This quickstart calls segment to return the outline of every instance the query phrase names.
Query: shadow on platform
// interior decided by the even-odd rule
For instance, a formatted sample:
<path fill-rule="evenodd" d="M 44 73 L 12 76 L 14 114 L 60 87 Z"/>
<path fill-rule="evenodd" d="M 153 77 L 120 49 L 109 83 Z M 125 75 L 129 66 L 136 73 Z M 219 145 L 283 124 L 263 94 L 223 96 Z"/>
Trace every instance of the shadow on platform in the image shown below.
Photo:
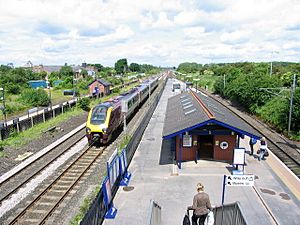
<path fill-rule="evenodd" d="M 172 139 L 166 139 L 168 140 L 163 139 L 162 142 L 160 155 L 160 159 L 159 163 L 160 165 L 173 164 L 173 160 L 175 156 L 175 148 L 173 152 L 172 149 Z"/>

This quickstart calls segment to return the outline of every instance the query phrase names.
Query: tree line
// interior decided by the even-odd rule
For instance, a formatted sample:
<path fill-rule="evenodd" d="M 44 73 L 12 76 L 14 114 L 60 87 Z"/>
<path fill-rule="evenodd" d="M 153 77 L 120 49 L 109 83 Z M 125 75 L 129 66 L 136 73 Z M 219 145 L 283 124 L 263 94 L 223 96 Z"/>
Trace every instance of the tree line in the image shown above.
<path fill-rule="evenodd" d="M 287 131 L 290 106 L 291 89 L 293 73 L 297 75 L 297 83 L 295 91 L 293 104 L 291 128 L 294 132 L 294 135 L 300 137 L 300 89 L 299 87 L 300 63 L 280 62 L 274 62 L 272 65 L 272 74 L 271 72 L 270 63 L 239 62 L 239 63 L 205 64 L 204 65 L 196 63 L 181 63 L 176 70 L 182 73 L 196 73 L 198 78 L 202 78 L 204 74 L 209 74 L 213 77 L 217 77 L 216 81 L 214 84 L 214 92 L 220 95 L 237 103 L 249 112 L 256 115 L 276 127 L 278 131 L 285 133 Z"/>

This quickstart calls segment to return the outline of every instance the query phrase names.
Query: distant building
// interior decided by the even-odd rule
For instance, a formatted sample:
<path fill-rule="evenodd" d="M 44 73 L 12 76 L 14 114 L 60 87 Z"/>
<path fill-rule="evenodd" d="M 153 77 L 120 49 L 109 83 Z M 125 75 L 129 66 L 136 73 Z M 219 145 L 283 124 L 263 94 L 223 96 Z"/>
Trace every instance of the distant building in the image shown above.
<path fill-rule="evenodd" d="M 110 94 L 110 89 L 111 83 L 104 81 L 106 80 L 100 79 L 95 79 L 95 80 L 91 82 L 88 86 L 90 95 L 100 95 L 100 97 Z"/>
<path fill-rule="evenodd" d="M 22 68 L 32 69 L 32 71 L 37 73 L 46 72 L 47 74 L 48 75 L 52 73 L 53 72 L 59 72 L 62 67 L 63 66 L 57 65 L 41 65 L 43 64 L 37 65 L 32 65 L 34 64 L 30 61 L 28 61 Z M 87 65 L 88 64 L 84 62 L 80 67 L 80 65 L 74 66 L 76 65 L 70 65 L 74 73 L 74 79 L 78 80 L 79 79 L 84 78 L 82 72 L 83 70 L 87 71 L 87 75 L 92 77 L 94 78 L 96 77 L 96 73 L 98 70 L 96 67 Z"/>

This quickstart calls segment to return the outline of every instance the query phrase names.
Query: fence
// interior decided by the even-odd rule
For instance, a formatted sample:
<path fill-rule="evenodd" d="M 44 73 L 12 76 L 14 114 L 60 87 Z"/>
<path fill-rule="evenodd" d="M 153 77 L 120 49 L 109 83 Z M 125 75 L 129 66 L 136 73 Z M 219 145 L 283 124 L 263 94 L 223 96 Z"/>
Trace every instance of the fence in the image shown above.
<path fill-rule="evenodd" d="M 153 102 L 146 114 L 142 120 L 139 127 L 137 129 L 133 135 L 130 141 L 126 147 L 126 153 L 128 165 L 129 165 L 132 158 L 137 148 L 150 119 L 151 119 L 153 113 L 158 103 L 164 89 L 164 85 L 167 83 L 165 81 L 160 91 L 157 96 L 153 99 Z M 104 205 L 104 202 L 102 190 L 101 188 L 100 190 L 90 207 L 88 211 L 80 223 L 80 225 L 101 225 L 104 219 L 104 216 L 107 210 Z M 116 196 L 115 195 L 118 189 L 118 185 L 120 182 L 120 178 L 119 176 L 113 187 L 112 188 L 112 196 Z"/>
<path fill-rule="evenodd" d="M 146 225 L 161 225 L 161 206 L 153 200 L 151 200 L 150 204 L 150 208 L 148 218 L 148 224 Z"/>
<path fill-rule="evenodd" d="M 48 108 L 44 108 L 39 110 L 35 107 L 34 111 L 29 110 L 28 113 L 28 117 L 21 120 L 20 118 L 15 118 L 17 119 L 12 120 L 12 124 L 10 124 L 6 126 L 5 127 L 3 123 L 0 124 L 0 140 L 3 140 L 8 138 L 12 135 L 26 130 L 33 127 L 33 126 L 46 121 L 55 117 L 69 110 L 74 106 L 76 105 L 76 100 L 72 101 L 70 101 L 63 104 L 56 105 L 55 107 Z"/>
<path fill-rule="evenodd" d="M 247 225 L 247 222 L 244 216 L 239 202 L 235 202 L 235 203 L 228 204 L 214 208 L 213 211 L 214 212 L 215 224 L 213 225 L 228 225 L 226 224 L 235 225 Z"/>

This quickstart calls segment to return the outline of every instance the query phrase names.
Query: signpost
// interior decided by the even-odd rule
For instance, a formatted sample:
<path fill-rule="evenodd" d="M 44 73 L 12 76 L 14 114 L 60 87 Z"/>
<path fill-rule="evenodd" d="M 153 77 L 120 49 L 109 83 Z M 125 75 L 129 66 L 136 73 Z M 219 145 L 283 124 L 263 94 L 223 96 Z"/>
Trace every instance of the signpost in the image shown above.
<path fill-rule="evenodd" d="M 254 186 L 254 182 L 255 176 L 251 174 L 247 175 L 224 175 L 223 182 L 222 200 L 222 205 L 224 204 L 225 192 L 225 187 L 228 186 Z"/>

